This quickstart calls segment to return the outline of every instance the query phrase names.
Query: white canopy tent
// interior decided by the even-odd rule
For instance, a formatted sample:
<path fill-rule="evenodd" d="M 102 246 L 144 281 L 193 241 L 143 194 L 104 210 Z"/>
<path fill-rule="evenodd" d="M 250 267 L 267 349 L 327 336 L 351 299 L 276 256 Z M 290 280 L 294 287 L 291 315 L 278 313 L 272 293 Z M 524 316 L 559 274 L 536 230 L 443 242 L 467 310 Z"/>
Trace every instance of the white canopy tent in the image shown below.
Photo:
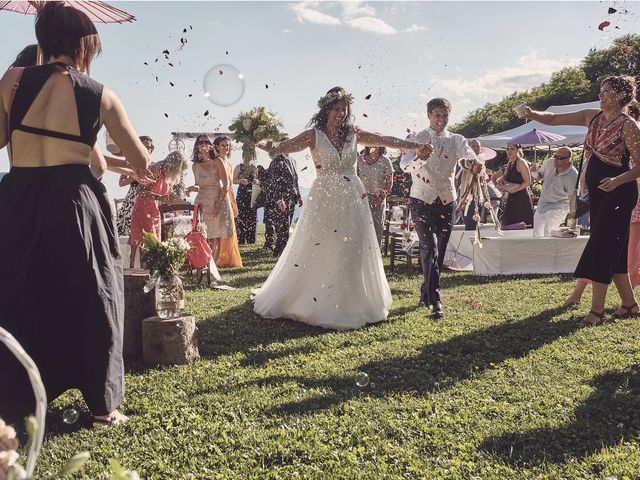
<path fill-rule="evenodd" d="M 579 126 L 548 126 L 536 121 L 531 121 L 512 129 L 491 135 L 476 138 L 484 146 L 492 148 L 504 149 L 509 140 L 530 131 L 535 128 L 541 130 L 565 136 L 567 138 L 558 142 L 554 145 L 567 145 L 582 144 L 587 131 L 587 127 Z M 545 111 L 556 113 L 569 112 L 592 108 L 599 109 L 599 101 L 578 104 L 555 106 L 551 106 Z"/>

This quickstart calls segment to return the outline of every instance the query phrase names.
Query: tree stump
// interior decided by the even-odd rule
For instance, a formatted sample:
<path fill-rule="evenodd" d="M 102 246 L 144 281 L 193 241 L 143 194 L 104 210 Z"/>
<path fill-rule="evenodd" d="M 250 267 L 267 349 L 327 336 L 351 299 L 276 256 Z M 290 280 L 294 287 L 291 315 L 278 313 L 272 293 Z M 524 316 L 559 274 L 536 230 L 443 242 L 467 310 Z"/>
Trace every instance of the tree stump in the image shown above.
<path fill-rule="evenodd" d="M 123 356 L 125 360 L 134 360 L 142 358 L 142 323 L 143 319 L 155 315 L 155 292 L 152 290 L 145 294 L 143 290 L 144 285 L 149 281 L 150 275 L 149 271 L 141 269 L 124 269 L 124 286 L 125 308 L 124 329 Z"/>
<path fill-rule="evenodd" d="M 197 344 L 195 318 L 191 315 L 184 315 L 179 317 L 164 319 L 156 316 L 143 319 L 142 336 L 143 358 L 145 363 L 150 366 L 159 365 L 189 364 L 200 358 Z"/>

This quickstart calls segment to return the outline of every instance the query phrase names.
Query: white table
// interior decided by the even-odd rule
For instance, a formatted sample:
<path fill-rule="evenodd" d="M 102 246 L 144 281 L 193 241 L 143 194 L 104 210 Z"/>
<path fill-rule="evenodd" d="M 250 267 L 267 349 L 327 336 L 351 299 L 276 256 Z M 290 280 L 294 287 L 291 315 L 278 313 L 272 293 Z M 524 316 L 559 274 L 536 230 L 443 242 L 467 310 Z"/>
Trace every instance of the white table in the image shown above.
<path fill-rule="evenodd" d="M 455 225 L 453 229 L 448 243 L 444 261 L 444 265 L 453 270 L 460 271 L 473 271 L 473 247 L 472 243 L 475 236 L 475 230 L 465 230 L 465 225 Z M 532 229 L 524 230 L 511 230 L 503 232 L 505 237 L 511 238 L 532 237 L 533 233 Z M 482 237 L 498 236 L 494 224 L 480 224 L 480 233 Z"/>
<path fill-rule="evenodd" d="M 482 245 L 472 245 L 474 272 L 479 275 L 524 274 L 543 274 L 572 273 L 575 269 L 589 236 L 581 236 L 573 238 L 537 237 L 493 237 L 482 238 Z"/>

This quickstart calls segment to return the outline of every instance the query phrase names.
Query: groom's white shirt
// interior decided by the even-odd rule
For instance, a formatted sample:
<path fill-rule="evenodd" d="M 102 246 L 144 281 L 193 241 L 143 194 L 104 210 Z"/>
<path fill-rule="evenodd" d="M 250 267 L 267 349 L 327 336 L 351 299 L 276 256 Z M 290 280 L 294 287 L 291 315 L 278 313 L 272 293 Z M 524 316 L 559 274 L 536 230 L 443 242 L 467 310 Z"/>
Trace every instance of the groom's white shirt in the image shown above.
<path fill-rule="evenodd" d="M 431 127 L 406 139 L 418 143 L 431 143 L 434 149 L 432 155 L 425 161 L 415 157 L 415 151 L 409 150 L 403 156 L 400 162 L 400 166 L 403 171 L 411 173 L 413 182 L 409 196 L 431 204 L 439 197 L 445 205 L 457 199 L 457 194 L 455 186 L 455 171 L 458 160 L 477 157 L 468 144 L 466 138 L 461 135 L 452 133 L 445 129 L 439 136 Z"/>

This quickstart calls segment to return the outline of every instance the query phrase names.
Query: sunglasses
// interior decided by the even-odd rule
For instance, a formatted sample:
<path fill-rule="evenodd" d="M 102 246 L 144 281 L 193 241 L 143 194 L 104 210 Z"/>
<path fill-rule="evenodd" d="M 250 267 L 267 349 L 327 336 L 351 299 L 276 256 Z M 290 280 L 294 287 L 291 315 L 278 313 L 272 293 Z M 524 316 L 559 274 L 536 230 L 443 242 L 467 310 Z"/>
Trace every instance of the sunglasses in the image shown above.
<path fill-rule="evenodd" d="M 570 157 L 572 156 L 559 157 L 561 156 L 554 155 L 553 158 L 557 160 L 564 160 L 572 158 Z"/>

